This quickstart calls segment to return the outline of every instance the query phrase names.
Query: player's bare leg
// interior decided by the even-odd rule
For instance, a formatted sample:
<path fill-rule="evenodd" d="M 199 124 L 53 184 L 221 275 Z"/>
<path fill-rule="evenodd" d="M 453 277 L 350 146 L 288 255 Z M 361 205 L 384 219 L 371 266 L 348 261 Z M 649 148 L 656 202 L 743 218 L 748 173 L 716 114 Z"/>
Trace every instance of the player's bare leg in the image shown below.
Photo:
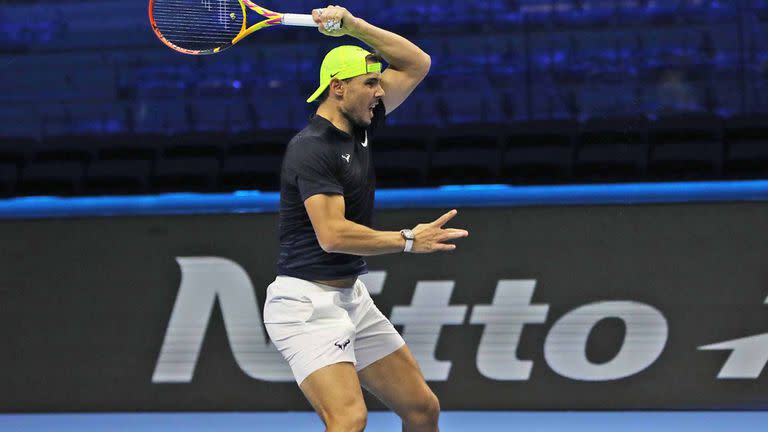
<path fill-rule="evenodd" d="M 362 385 L 402 418 L 404 432 L 437 432 L 440 407 L 438 399 L 427 385 L 414 357 L 406 345 L 358 372 Z"/>
<path fill-rule="evenodd" d="M 314 372 L 301 383 L 300 388 L 322 420 L 326 426 L 326 432 L 362 432 L 365 428 L 367 420 L 367 410 L 357 374 L 354 367 L 351 363 L 337 363 L 322 368 Z"/>

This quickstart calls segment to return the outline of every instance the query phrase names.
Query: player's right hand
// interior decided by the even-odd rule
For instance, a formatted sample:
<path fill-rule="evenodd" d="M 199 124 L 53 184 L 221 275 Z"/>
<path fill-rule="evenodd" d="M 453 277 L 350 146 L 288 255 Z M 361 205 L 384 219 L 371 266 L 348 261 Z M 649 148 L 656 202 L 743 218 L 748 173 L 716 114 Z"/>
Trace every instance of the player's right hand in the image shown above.
<path fill-rule="evenodd" d="M 312 10 L 312 14 L 313 20 L 317 23 L 319 32 L 327 36 L 338 37 L 343 36 L 348 34 L 352 34 L 357 25 L 357 20 L 345 7 L 330 5 L 326 7 Z"/>
<path fill-rule="evenodd" d="M 441 251 L 451 251 L 456 249 L 456 245 L 447 243 L 446 242 L 469 236 L 468 231 L 461 229 L 447 228 L 443 228 L 445 224 L 456 216 L 458 212 L 454 209 L 446 213 L 431 223 L 417 225 L 412 231 L 415 237 L 413 246 L 412 253 L 429 253 Z"/>

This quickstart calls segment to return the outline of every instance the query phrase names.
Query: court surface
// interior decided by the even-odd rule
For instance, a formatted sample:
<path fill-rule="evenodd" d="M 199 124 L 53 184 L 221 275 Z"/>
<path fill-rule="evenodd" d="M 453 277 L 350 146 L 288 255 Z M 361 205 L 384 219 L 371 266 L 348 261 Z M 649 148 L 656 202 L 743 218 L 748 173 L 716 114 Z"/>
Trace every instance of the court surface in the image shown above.
<path fill-rule="evenodd" d="M 457 432 L 461 431 L 482 432 L 532 431 L 543 432 L 615 432 L 664 431 L 740 432 L 765 430 L 768 420 L 768 412 L 446 412 L 441 415 L 441 432 Z M 162 432 L 175 431 L 195 432 L 222 431 L 231 432 L 250 431 L 288 432 L 323 431 L 322 424 L 313 412 L 285 412 L 281 413 L 155 413 L 101 414 L 12 414 L 0 415 L 0 431 L 7 432 L 25 431 L 36 432 L 92 432 L 111 431 Z M 386 412 L 371 412 L 366 432 L 390 432 L 401 431 L 398 419 L 394 414 Z"/>

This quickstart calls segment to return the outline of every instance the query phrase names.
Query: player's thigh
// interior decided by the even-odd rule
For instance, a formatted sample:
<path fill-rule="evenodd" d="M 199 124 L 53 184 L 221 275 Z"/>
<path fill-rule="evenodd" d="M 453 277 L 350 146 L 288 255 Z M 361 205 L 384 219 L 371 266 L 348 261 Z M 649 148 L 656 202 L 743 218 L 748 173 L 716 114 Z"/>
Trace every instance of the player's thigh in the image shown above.
<path fill-rule="evenodd" d="M 363 386 L 392 410 L 402 417 L 408 416 L 412 411 L 439 411 L 439 404 L 436 397 L 427 384 L 420 370 L 416 361 L 406 344 L 399 349 L 357 372 Z"/>
<path fill-rule="evenodd" d="M 300 385 L 301 390 L 315 410 L 327 424 L 342 417 L 355 417 L 364 423 L 367 412 L 358 375 L 352 363 L 343 362 L 326 366 L 311 373 Z"/>

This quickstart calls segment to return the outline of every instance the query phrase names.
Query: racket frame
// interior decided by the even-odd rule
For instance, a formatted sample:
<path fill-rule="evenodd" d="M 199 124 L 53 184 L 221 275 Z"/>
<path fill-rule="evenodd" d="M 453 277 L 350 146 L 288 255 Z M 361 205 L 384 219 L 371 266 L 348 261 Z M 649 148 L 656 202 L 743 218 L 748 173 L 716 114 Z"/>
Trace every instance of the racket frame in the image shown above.
<path fill-rule="evenodd" d="M 242 28 L 236 37 L 228 43 L 216 48 L 207 50 L 192 50 L 180 47 L 167 39 L 160 31 L 157 26 L 153 13 L 154 0 L 150 0 L 148 9 L 150 22 L 152 28 L 157 37 L 166 45 L 173 50 L 186 54 L 193 55 L 205 55 L 218 53 L 230 47 L 249 35 L 264 28 L 284 24 L 309 27 L 316 26 L 310 15 L 277 13 L 262 7 L 250 0 L 238 0 L 242 10 L 243 16 Z M 260 15 L 267 18 L 249 27 L 247 25 L 247 11 L 246 6 Z M 290 16 L 289 23 L 284 22 L 286 15 Z"/>

